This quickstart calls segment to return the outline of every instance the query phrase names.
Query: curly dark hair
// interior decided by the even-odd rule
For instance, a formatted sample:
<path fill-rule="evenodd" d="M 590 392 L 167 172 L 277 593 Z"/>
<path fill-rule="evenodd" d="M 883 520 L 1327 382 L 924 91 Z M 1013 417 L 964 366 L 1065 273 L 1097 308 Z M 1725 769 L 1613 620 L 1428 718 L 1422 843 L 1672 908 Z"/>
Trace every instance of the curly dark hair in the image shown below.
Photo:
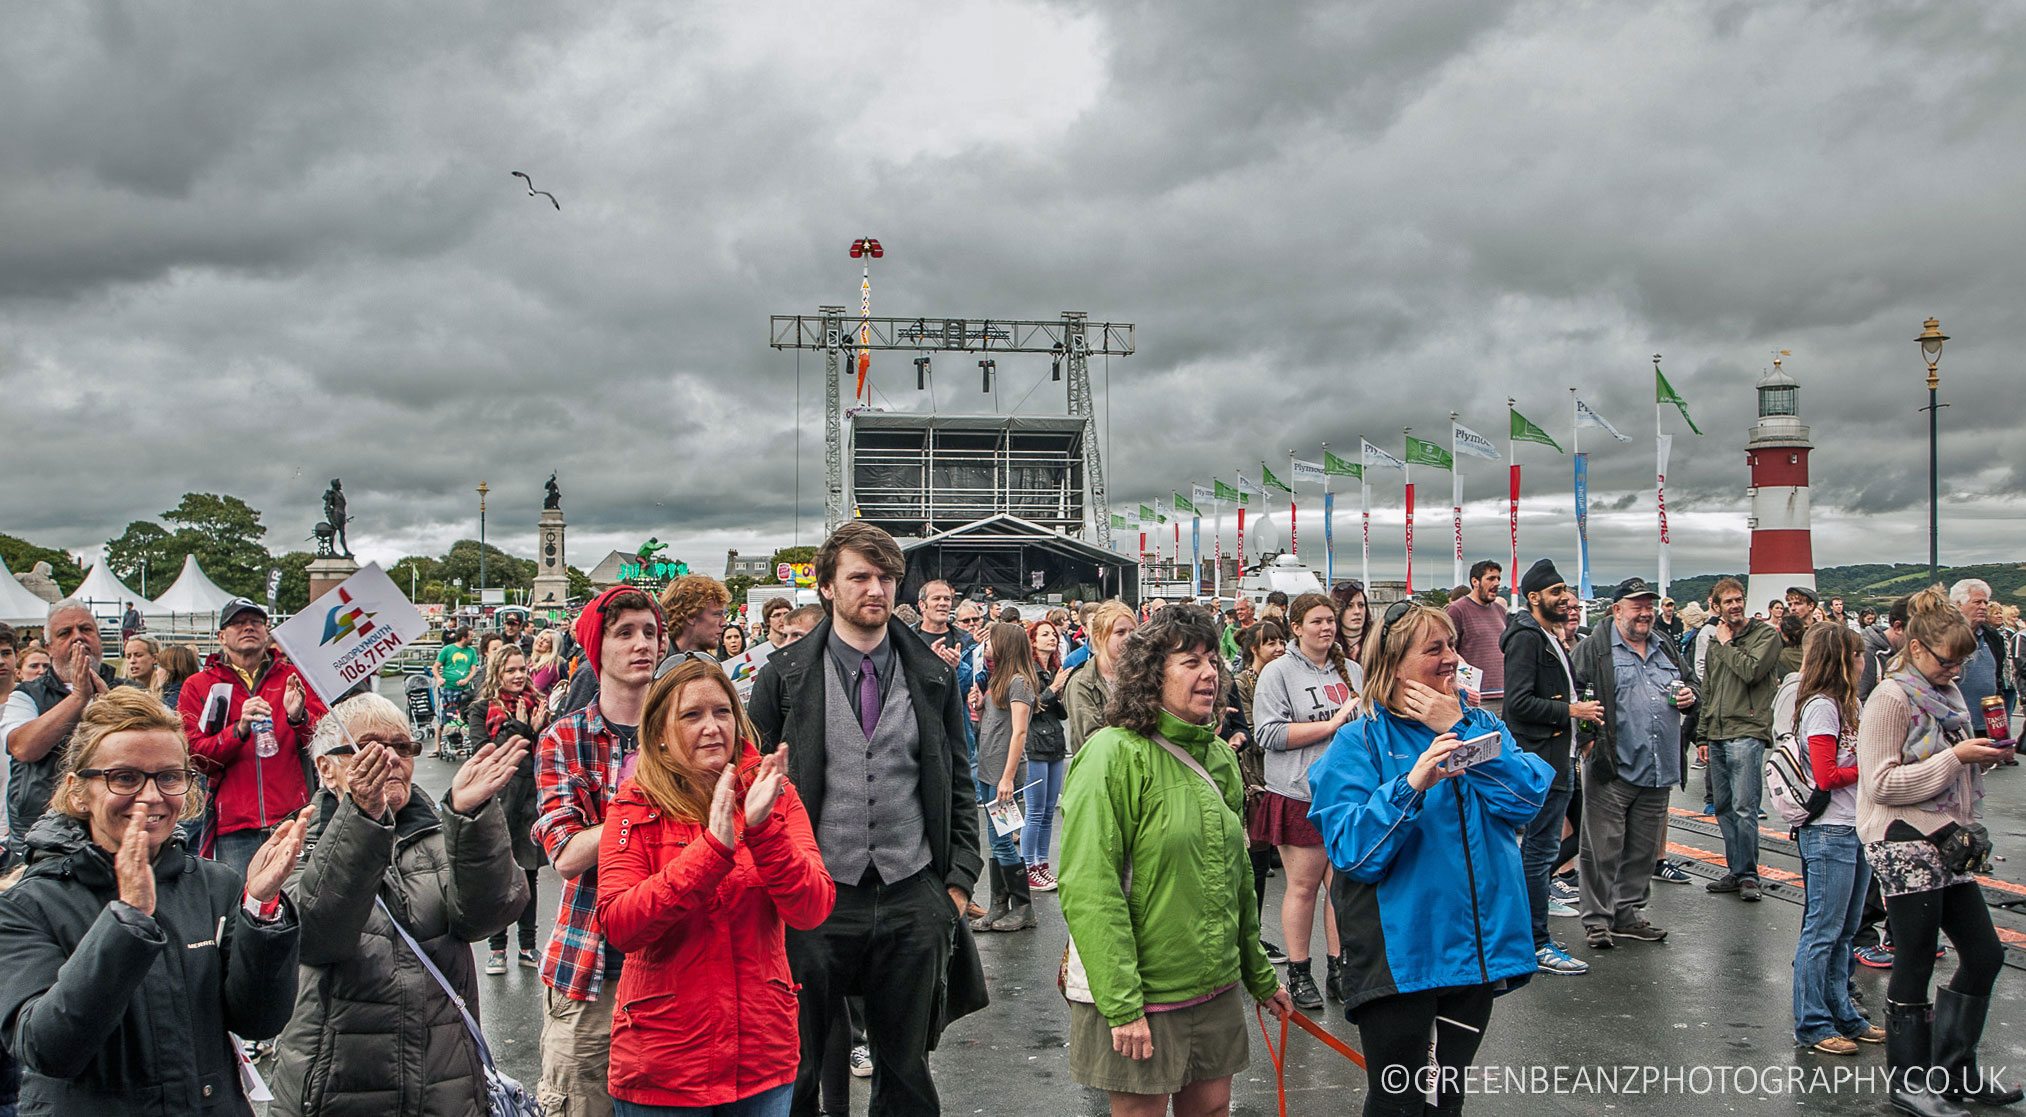
<path fill-rule="evenodd" d="M 1158 726 L 1166 664 L 1170 654 L 1192 651 L 1205 652 L 1218 668 L 1217 694 L 1226 695 L 1230 686 L 1229 670 L 1220 653 L 1219 634 L 1211 613 L 1195 605 L 1178 605 L 1162 609 L 1128 636 L 1115 675 L 1105 712 L 1105 723 L 1150 738 Z"/>

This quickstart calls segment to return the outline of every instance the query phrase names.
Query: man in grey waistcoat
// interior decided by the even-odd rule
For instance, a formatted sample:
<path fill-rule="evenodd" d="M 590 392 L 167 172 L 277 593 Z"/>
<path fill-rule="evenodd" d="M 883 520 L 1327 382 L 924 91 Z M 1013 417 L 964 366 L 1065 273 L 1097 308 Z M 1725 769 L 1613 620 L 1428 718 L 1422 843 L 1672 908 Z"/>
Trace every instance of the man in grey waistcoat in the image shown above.
<path fill-rule="evenodd" d="M 982 868 L 978 818 L 964 736 L 961 698 L 951 668 L 921 641 L 888 623 L 905 562 L 891 535 L 856 520 L 837 529 L 818 550 L 814 571 L 828 617 L 806 638 L 772 656 L 756 680 L 750 712 L 762 750 L 789 749 L 789 772 L 808 813 L 821 855 L 838 888 L 830 919 L 814 930 L 787 932 L 789 961 L 800 990 L 801 1061 L 792 1113 L 815 1116 L 825 1044 L 844 996 L 865 996 L 867 1038 L 873 1064 L 871 1114 L 936 1117 L 940 1107 L 927 1056 L 947 1022 L 983 1006 L 982 970 L 967 925 L 959 918 Z"/>

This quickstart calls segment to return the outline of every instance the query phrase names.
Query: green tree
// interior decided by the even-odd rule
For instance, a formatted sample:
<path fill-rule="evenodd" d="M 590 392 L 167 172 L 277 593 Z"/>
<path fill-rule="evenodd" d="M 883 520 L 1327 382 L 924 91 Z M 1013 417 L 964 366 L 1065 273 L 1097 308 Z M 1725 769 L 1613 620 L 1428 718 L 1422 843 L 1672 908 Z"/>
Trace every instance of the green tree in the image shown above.
<path fill-rule="evenodd" d="M 437 573 L 438 561 L 426 556 L 410 555 L 399 559 L 386 569 L 389 577 L 403 594 L 412 594 L 411 600 L 417 603 L 432 600 L 426 596 L 428 584 L 440 580 Z"/>
<path fill-rule="evenodd" d="M 292 614 L 303 610 L 309 604 L 309 582 L 307 567 L 315 557 L 312 552 L 294 551 L 281 556 L 272 563 L 282 569 L 282 577 L 277 596 L 278 607 L 281 612 Z"/>
<path fill-rule="evenodd" d="M 745 601 L 747 592 L 753 585 L 758 584 L 758 580 L 751 575 L 739 574 L 725 580 L 726 588 L 730 594 L 731 606 L 734 610 Z"/>
<path fill-rule="evenodd" d="M 175 536 L 187 553 L 193 553 L 209 575 L 221 588 L 241 596 L 258 597 L 264 593 L 263 577 L 272 559 L 261 541 L 267 530 L 260 522 L 260 513 L 236 497 L 205 493 L 185 493 L 179 506 L 162 514 L 165 519 L 177 525 Z"/>
<path fill-rule="evenodd" d="M 568 596 L 573 599 L 588 599 L 594 595 L 594 587 L 587 573 L 575 566 L 566 566 L 566 573 L 568 580 Z"/>
<path fill-rule="evenodd" d="M 447 583 L 453 579 L 462 579 L 465 596 L 475 600 L 479 581 L 479 565 L 480 546 L 476 540 L 459 540 L 437 563 L 436 578 Z M 485 568 L 487 588 L 531 589 L 536 567 L 532 560 L 518 559 L 487 543 L 485 547 Z"/>
<path fill-rule="evenodd" d="M 129 523 L 121 536 L 106 542 L 106 561 L 114 574 L 137 587 L 150 581 L 150 591 L 158 594 L 178 572 L 187 550 L 181 540 L 152 521 L 134 521 Z"/>
<path fill-rule="evenodd" d="M 85 572 L 79 567 L 76 558 L 66 551 L 42 547 L 10 535 L 0 534 L 0 559 L 4 559 L 9 570 L 16 575 L 28 573 L 37 562 L 48 562 L 51 567 L 51 576 L 65 595 L 74 592 L 83 580 Z"/>

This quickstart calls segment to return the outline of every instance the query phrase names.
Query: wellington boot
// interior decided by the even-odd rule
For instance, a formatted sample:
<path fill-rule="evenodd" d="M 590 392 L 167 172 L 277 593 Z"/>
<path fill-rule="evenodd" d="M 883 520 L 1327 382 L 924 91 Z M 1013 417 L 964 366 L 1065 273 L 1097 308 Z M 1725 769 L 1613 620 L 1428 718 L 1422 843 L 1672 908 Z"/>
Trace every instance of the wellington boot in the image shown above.
<path fill-rule="evenodd" d="M 2026 1089 L 1991 1078 L 1978 1066 L 1976 1052 L 1989 1008 L 1989 998 L 1960 993 L 1945 987 L 1935 992 L 1933 1019 L 1933 1066 L 1947 1071 L 1949 1076 L 1944 1095 L 1951 1100 L 1990 1105 L 2012 1105 L 2026 1099 Z"/>
<path fill-rule="evenodd" d="M 971 921 L 970 925 L 973 932 L 985 932 L 995 930 L 995 925 L 1007 915 L 1011 897 L 1003 869 L 996 861 L 987 861 L 989 886 L 991 895 L 990 904 L 985 914 Z"/>
<path fill-rule="evenodd" d="M 1932 1008 L 1928 1003 L 1904 1004 L 1887 1000 L 1887 1060 L 1891 1104 L 1898 1111 L 1918 1117 L 1968 1117 L 1968 1109 L 1930 1089 L 1929 1074 L 1933 1051 L 1931 1017 Z"/>

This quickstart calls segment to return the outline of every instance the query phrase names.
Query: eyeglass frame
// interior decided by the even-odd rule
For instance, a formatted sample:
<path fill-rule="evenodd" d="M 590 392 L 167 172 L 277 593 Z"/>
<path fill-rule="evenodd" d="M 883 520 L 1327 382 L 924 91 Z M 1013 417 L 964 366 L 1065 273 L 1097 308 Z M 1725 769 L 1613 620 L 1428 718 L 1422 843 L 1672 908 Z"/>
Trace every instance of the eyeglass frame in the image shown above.
<path fill-rule="evenodd" d="M 367 744 L 378 744 L 396 755 L 406 759 L 415 759 L 421 756 L 425 747 L 423 743 L 412 738 L 406 738 L 398 741 L 384 741 L 370 740 L 362 743 Z M 324 752 L 322 756 L 353 756 L 360 750 L 358 745 L 346 743 L 334 746 Z"/>
<path fill-rule="evenodd" d="M 185 766 L 150 772 L 131 767 L 81 769 L 73 773 L 81 780 L 102 779 L 110 793 L 125 796 L 138 795 L 151 780 L 165 798 L 185 795 L 194 781 L 195 771 Z M 131 790 L 121 790 L 113 784 L 113 776 L 130 774 L 139 778 Z M 162 785 L 162 777 L 176 775 L 183 776 L 183 785 L 173 790 Z"/>

